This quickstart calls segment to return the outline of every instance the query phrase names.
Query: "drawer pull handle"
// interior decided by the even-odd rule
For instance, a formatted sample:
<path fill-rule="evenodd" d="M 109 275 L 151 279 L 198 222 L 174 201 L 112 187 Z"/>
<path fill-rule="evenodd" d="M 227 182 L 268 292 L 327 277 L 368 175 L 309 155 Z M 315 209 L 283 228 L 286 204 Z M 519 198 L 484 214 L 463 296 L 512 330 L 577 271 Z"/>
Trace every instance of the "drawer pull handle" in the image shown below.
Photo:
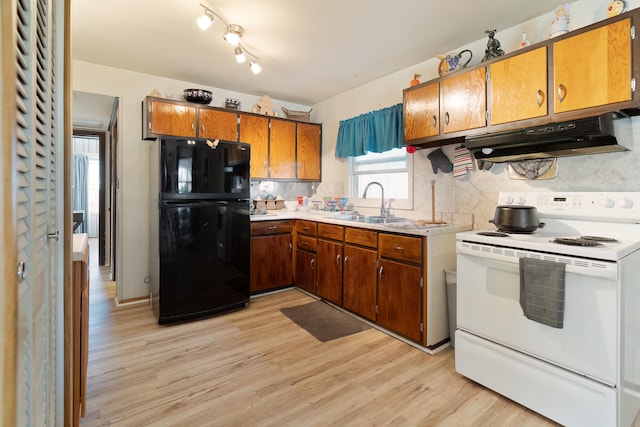
<path fill-rule="evenodd" d="M 437 119 L 435 113 L 432 117 L 432 127 L 434 127 L 435 128 L 437 124 Z"/>
<path fill-rule="evenodd" d="M 301 228 L 305 231 L 308 231 L 309 229 L 309 227 L 308 226 L 304 226 Z"/>
<path fill-rule="evenodd" d="M 563 84 L 559 84 L 557 89 L 558 95 L 558 99 L 561 104 L 564 100 L 565 100 L 567 92 L 567 88 Z"/>
<path fill-rule="evenodd" d="M 308 246 L 309 244 L 309 242 L 302 242 L 303 247 L 304 246 Z"/>
<path fill-rule="evenodd" d="M 336 262 L 338 266 L 341 264 L 341 255 L 338 254 L 336 258 Z"/>
<path fill-rule="evenodd" d="M 450 118 L 449 112 L 446 112 L 445 115 L 445 124 L 449 126 Z"/>
<path fill-rule="evenodd" d="M 538 90 L 536 96 L 537 104 L 539 108 L 542 106 L 544 99 L 544 93 L 542 90 Z"/>
<path fill-rule="evenodd" d="M 345 256 L 343 259 L 344 266 L 346 269 L 348 261 L 348 256 Z"/>
<path fill-rule="evenodd" d="M 313 271 L 315 268 L 315 260 L 313 257 L 310 262 L 311 268 Z"/>
<path fill-rule="evenodd" d="M 289 252 L 291 255 L 292 251 L 292 243 L 289 243 Z"/>
<path fill-rule="evenodd" d="M 277 226 L 268 226 L 267 229 L 270 230 L 276 230 L 277 228 Z"/>
<path fill-rule="evenodd" d="M 378 274 L 380 281 L 383 277 L 383 266 L 380 266 Z"/>
<path fill-rule="evenodd" d="M 401 252 L 405 250 L 405 248 L 401 246 L 394 246 L 394 250 L 399 251 L 397 252 Z"/>

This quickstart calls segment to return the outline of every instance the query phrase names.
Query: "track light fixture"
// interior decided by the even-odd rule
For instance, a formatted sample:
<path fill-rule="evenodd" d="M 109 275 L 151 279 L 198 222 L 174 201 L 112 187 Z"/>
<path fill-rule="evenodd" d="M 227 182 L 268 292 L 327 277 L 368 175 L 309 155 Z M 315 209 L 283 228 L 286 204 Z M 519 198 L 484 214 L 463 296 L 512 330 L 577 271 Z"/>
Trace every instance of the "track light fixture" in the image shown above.
<path fill-rule="evenodd" d="M 244 32 L 244 30 L 242 26 L 235 24 L 227 24 L 224 19 L 204 3 L 200 3 L 200 6 L 204 9 L 204 13 L 196 21 L 198 25 L 203 31 L 208 29 L 212 24 L 215 17 L 225 25 L 225 32 L 223 35 L 223 39 L 235 47 L 234 53 L 238 63 L 244 63 L 249 55 L 250 59 L 250 68 L 254 74 L 258 74 L 262 69 L 258 62 L 259 58 L 246 49 L 240 42 Z"/>
<path fill-rule="evenodd" d="M 238 47 L 235 48 L 235 56 L 238 63 L 243 63 L 246 61 L 246 57 L 242 48 L 238 46 Z"/>

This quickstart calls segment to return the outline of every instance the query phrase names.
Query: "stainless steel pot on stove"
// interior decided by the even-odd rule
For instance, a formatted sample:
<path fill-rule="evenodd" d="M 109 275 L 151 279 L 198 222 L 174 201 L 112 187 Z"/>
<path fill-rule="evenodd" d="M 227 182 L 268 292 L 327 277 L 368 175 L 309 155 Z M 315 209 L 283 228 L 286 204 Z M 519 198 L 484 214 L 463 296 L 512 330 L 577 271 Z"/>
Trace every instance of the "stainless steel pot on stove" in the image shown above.
<path fill-rule="evenodd" d="M 501 205 L 496 207 L 493 220 L 488 221 L 494 224 L 499 230 L 508 232 L 523 233 L 530 233 L 536 230 L 536 229 L 544 227 L 545 224 L 540 222 L 536 208 L 532 206 L 519 206 Z"/>

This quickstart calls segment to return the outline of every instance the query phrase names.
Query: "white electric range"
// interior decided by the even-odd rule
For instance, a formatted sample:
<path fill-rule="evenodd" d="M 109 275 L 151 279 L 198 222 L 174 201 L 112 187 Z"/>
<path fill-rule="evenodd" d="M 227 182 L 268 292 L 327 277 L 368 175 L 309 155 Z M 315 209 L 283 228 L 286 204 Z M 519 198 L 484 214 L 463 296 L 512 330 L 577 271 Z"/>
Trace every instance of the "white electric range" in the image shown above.
<path fill-rule="evenodd" d="M 627 426 L 640 417 L 640 274 L 640 192 L 597 193 L 591 192 L 524 192 L 500 194 L 498 205 L 516 205 L 535 206 L 544 226 L 529 234 L 500 233 L 495 230 L 480 230 L 458 233 L 456 237 L 457 267 L 457 302 L 456 371 L 564 425 L 595 426 Z M 561 316 L 563 321 L 562 327 L 552 327 L 525 316 L 521 304 L 521 258 L 548 261 L 563 268 Z"/>

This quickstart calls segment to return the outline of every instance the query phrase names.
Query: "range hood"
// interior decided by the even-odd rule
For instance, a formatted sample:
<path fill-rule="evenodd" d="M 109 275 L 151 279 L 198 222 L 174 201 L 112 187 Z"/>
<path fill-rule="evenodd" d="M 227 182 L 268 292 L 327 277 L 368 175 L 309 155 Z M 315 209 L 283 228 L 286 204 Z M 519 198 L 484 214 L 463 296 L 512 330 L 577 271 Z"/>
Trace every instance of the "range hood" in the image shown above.
<path fill-rule="evenodd" d="M 548 124 L 539 126 L 498 133 L 469 136 L 465 137 L 465 145 L 473 154 L 476 159 L 494 162 L 504 162 L 567 156 L 625 151 L 632 149 L 633 141 L 631 130 L 631 118 L 617 113 L 608 113 L 598 116 Z"/>

